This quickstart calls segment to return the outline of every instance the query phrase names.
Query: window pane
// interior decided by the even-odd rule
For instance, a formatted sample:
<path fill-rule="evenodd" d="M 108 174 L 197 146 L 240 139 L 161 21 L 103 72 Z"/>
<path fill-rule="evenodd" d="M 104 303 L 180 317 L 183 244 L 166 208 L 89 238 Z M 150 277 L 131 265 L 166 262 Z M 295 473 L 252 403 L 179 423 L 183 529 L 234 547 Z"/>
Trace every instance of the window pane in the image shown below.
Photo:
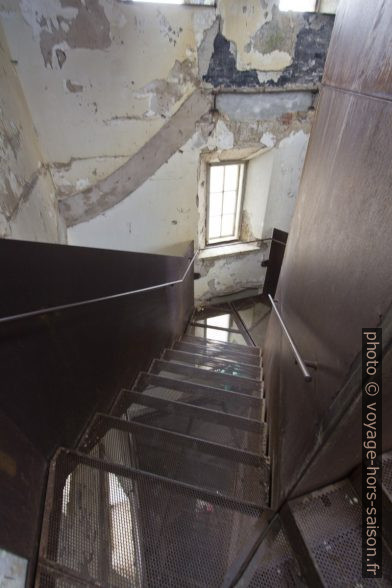
<path fill-rule="evenodd" d="M 223 190 L 223 188 L 224 166 L 212 166 L 210 169 L 210 187 L 209 185 L 210 192 L 219 192 Z"/>
<path fill-rule="evenodd" d="M 236 210 L 237 198 L 237 192 L 233 191 L 229 191 L 231 192 L 225 192 L 224 195 L 223 210 L 223 214 L 235 214 Z"/>
<path fill-rule="evenodd" d="M 220 192 L 216 192 L 214 193 L 210 193 L 209 208 L 209 215 L 212 216 L 218 216 L 222 214 L 222 193 Z M 233 211 L 229 211 L 227 212 L 231 212 Z"/>
<path fill-rule="evenodd" d="M 216 330 L 210 328 L 206 328 L 206 336 L 207 338 L 217 340 L 217 341 L 228 342 L 229 337 L 230 333 L 228 331 L 224 331 Z"/>
<path fill-rule="evenodd" d="M 234 236 L 234 225 L 235 217 L 234 213 L 229 215 L 223 215 L 222 218 L 222 225 L 221 236 Z"/>
<path fill-rule="evenodd" d="M 229 328 L 230 322 L 230 314 L 226 314 L 218 316 L 206 318 L 206 322 L 208 326 L 217 326 L 223 328 Z"/>
<path fill-rule="evenodd" d="M 279 10 L 282 11 L 308 12 L 314 12 L 316 4 L 315 0 L 280 0 L 279 6 Z"/>
<path fill-rule="evenodd" d="M 223 167 L 225 167 L 224 190 L 227 191 L 237 190 L 238 180 L 239 164 L 235 165 L 228 165 Z"/>
<path fill-rule="evenodd" d="M 211 217 L 210 215 L 208 229 L 209 227 L 208 235 L 208 239 L 210 239 L 220 237 L 221 227 L 221 216 L 217 216 Z"/>

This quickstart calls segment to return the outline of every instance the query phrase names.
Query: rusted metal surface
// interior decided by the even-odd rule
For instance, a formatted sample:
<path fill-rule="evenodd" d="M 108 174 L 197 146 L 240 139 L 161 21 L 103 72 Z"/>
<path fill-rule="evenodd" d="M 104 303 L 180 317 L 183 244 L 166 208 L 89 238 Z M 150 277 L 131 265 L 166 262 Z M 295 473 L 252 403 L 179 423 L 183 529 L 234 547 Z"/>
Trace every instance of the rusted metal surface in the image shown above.
<path fill-rule="evenodd" d="M 391 46 L 388 15 L 392 8 L 381 2 L 343 1 L 339 9 L 324 82 L 343 89 L 325 85 L 322 89 L 305 163 L 298 199 L 276 295 L 279 301 L 282 315 L 304 356 L 318 365 L 311 384 L 304 385 L 287 343 L 279 333 L 276 319 L 271 318 L 263 357 L 267 396 L 267 410 L 272 422 L 270 439 L 273 467 L 273 498 L 276 505 L 296 486 L 306 470 L 311 467 L 296 491 L 304 492 L 337 479 L 357 465 L 361 441 L 357 403 L 360 393 L 360 379 L 350 391 L 350 411 L 347 405 L 347 382 L 354 377 L 355 362 L 361 349 L 361 328 L 385 325 L 392 300 L 392 275 L 390 270 L 392 211 L 390 190 L 392 185 L 391 144 L 392 111 L 390 71 L 381 55 L 387 50 L 390 60 Z M 392 413 L 389 399 L 391 387 L 384 390 L 385 407 Z M 387 450 L 392 442 L 390 434 L 385 430 L 384 446 Z M 384 370 L 389 373 L 390 354 L 384 357 Z M 384 344 L 387 350 L 391 339 L 385 337 Z M 370 49 L 368 40 L 374 38 L 374 44 Z"/>
<path fill-rule="evenodd" d="M 323 80 L 324 84 L 351 91 L 382 98 L 391 99 L 392 95 L 392 37 L 390 33 L 392 18 L 392 3 L 384 0 L 340 0 L 339 6 L 329 48 Z"/>
<path fill-rule="evenodd" d="M 125 298 L 107 301 L 6 323 L 0 326 L 0 359 L 2 384 L 0 394 L 0 546 L 30 560 L 28 585 L 32 578 L 38 539 L 44 486 L 46 481 L 47 461 L 59 445 L 75 446 L 83 430 L 95 411 L 109 409 L 122 386 L 131 384 L 141 369 L 146 369 L 153 357 L 182 333 L 193 309 L 193 276 L 190 270 L 183 283 Z M 118 290 L 144 287 L 182 277 L 193 252 L 193 244 L 189 245 L 185 258 L 138 254 L 14 241 L 0 241 L 0 259 L 7 288 L 1 301 L 0 316 L 24 312 L 37 308 L 69 303 L 86 298 L 109 295 Z"/>

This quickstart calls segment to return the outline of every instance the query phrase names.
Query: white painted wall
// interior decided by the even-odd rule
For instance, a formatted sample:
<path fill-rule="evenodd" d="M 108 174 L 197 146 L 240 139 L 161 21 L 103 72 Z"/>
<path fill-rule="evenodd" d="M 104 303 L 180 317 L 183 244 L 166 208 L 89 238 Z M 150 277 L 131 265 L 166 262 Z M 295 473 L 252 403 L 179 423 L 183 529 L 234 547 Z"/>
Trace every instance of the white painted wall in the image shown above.
<path fill-rule="evenodd" d="M 246 186 L 243 209 L 244 213 L 244 219 L 246 226 L 246 234 L 247 240 L 261 239 L 263 230 L 263 224 L 269 196 L 274 159 L 274 149 L 271 149 L 248 161 L 246 179 Z"/>
<path fill-rule="evenodd" d="M 68 229 L 68 239 L 70 244 L 143 252 L 160 253 L 172 245 L 188 240 L 197 240 L 197 176 L 201 137 L 199 133 L 195 133 L 193 138 L 137 190 L 120 203 L 106 212 L 87 222 L 78 224 Z"/>
<path fill-rule="evenodd" d="M 265 274 L 265 269 L 260 266 L 263 256 L 263 252 L 259 251 L 249 253 L 229 256 L 199 262 L 195 269 L 201 273 L 201 278 L 195 281 L 195 302 L 199 305 L 207 301 L 212 297 L 239 292 L 248 288 L 256 288 L 261 286 L 263 282 Z"/>
<path fill-rule="evenodd" d="M 226 125 L 221 125 L 221 133 L 217 132 L 206 138 L 200 130 L 146 182 L 119 204 L 90 221 L 78 224 L 68 229 L 69 244 L 125 250 L 163 253 L 175 244 L 189 240 L 199 241 L 200 227 L 205 218 L 205 183 L 200 175 L 200 161 L 202 154 L 215 152 L 222 143 L 228 132 Z M 307 133 L 300 131 L 283 138 L 276 146 L 249 160 L 244 205 L 247 229 L 245 237 L 249 241 L 269 235 L 270 227 L 288 230 L 293 210 L 308 137 Z M 230 256 L 199 260 L 197 267 L 203 277 L 195 283 L 196 303 L 202 303 L 213 297 L 253 287 L 262 287 L 266 270 L 260 266 L 267 249 Z M 233 142 L 239 141 L 233 135 Z M 264 137 L 263 128 L 259 133 Z"/>
<path fill-rule="evenodd" d="M 0 11 L 13 60 L 17 62 L 17 71 L 33 117 L 45 160 L 52 172 L 58 195 L 66 195 L 85 188 L 106 177 L 129 159 L 158 131 L 198 85 L 197 49 L 203 40 L 203 35 L 216 19 L 216 8 L 118 2 L 114 0 L 98 0 L 88 3 L 88 11 L 86 2 L 64 2 L 57 0 L 5 0 L 1 2 Z M 57 59 L 56 51 L 61 51 L 65 59 L 62 63 Z"/>
<path fill-rule="evenodd" d="M 264 11 L 259 1 L 220 0 L 217 8 L 183 7 L 127 3 L 110 0 L 98 0 L 90 5 L 90 14 L 86 12 L 86 3 L 39 0 L 2 0 L 0 10 L 11 52 L 31 111 L 43 154 L 36 157 L 37 162 L 44 160 L 52 175 L 58 196 L 66 203 L 70 195 L 94 185 L 111 174 L 132 157 L 163 128 L 171 123 L 185 101 L 202 84 L 201 75 L 207 71 L 214 48 L 213 43 L 219 28 L 231 42 L 231 50 L 238 69 L 259 68 L 258 75 L 276 80 L 294 56 L 296 34 L 304 24 L 301 16 L 282 16 L 276 11 L 277 0 L 268 0 Z M 256 94 L 228 92 L 217 96 L 216 106 L 219 113 L 207 114 L 196 123 L 194 136 L 183 145 L 155 173 L 147 156 L 141 163 L 148 179 L 132 193 L 125 178 L 127 198 L 91 220 L 72 226 L 67 233 L 71 244 L 137 251 L 164 252 L 177 243 L 193 239 L 202 244 L 205 221 L 202 173 L 199 166 L 201 156 L 208 154 L 218 157 L 234 149 L 239 151 L 265 149 L 264 153 L 249 161 L 244 207 L 244 238 L 248 240 L 269 236 L 273 226 L 287 230 L 291 218 L 312 117 L 308 109 L 312 102 L 311 92 L 291 92 Z M 264 271 L 260 267 L 262 252 L 244 254 L 200 262 L 202 278 L 195 287 L 199 300 L 252 286 L 262 286 Z M 42 219 L 57 218 L 51 194 L 54 189 L 49 173 L 38 173 L 37 195 L 28 202 L 13 234 L 27 238 L 41 238 L 48 228 L 36 229 Z M 282 35 L 282 51 L 271 51 L 265 43 L 270 37 L 272 20 L 284 31 L 293 31 L 290 42 Z M 47 204 L 48 213 L 40 214 Z M 263 40 L 264 29 L 268 38 Z"/>
<path fill-rule="evenodd" d="M 294 212 L 302 171 L 304 161 L 309 138 L 309 135 L 300 130 L 283 139 L 280 143 L 274 150 L 274 157 L 269 196 L 265 214 L 262 233 L 264 238 L 271 238 L 273 228 L 277 228 L 284 231 L 289 232 L 292 217 Z"/>
<path fill-rule="evenodd" d="M 50 174 L 44 166 L 35 131 L 25 99 L 7 47 L 6 39 L 0 26 L 0 237 L 50 242 L 66 241 L 66 230 L 59 218 L 54 186 Z"/>

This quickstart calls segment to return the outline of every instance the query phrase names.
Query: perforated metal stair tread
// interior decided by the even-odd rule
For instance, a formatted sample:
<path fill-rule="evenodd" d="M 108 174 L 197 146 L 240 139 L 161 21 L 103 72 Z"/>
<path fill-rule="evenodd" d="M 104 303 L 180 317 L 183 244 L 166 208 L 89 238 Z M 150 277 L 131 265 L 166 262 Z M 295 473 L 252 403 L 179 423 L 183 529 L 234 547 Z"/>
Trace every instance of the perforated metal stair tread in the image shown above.
<path fill-rule="evenodd" d="M 224 349 L 213 347 L 212 348 L 205 345 L 183 342 L 177 342 L 173 344 L 173 349 L 194 354 L 196 354 L 208 357 L 229 359 L 241 363 L 241 362 L 259 367 L 261 364 L 261 356 L 252 354 L 241 353 L 230 349 Z"/>
<path fill-rule="evenodd" d="M 124 389 L 123 393 L 128 396 L 128 400 L 132 402 L 145 404 L 150 407 L 160 409 L 169 406 L 173 407 L 180 414 L 181 412 L 199 418 L 204 418 L 206 422 L 220 423 L 232 426 L 243 430 L 257 433 L 266 427 L 266 423 L 260 420 L 243 417 L 235 414 L 227 413 L 213 409 L 198 406 L 170 398 L 170 390 L 160 389 L 158 393 L 156 388 L 152 388 L 141 393 L 134 390 L 128 391 Z"/>
<path fill-rule="evenodd" d="M 92 430 L 91 437 L 95 437 L 96 441 L 86 438 L 84 445 L 86 452 L 94 451 L 99 442 L 101 450 L 101 458 L 108 462 L 122 465 L 168 478 L 181 483 L 186 483 L 220 495 L 261 506 L 267 505 L 268 499 L 269 467 L 256 455 L 249 452 L 241 452 L 229 447 L 209 444 L 205 441 L 134 422 L 129 423 L 120 419 L 109 419 L 103 416 L 98 419 Z"/>
<path fill-rule="evenodd" d="M 323 586 L 392 586 L 392 563 L 389 551 L 383 551 L 383 580 L 362 579 L 362 523 L 360 502 L 352 486 L 348 480 L 343 481 L 289 502 L 289 508 L 298 530 L 306 546 Z M 294 541 L 292 535 L 289 540 Z"/>
<path fill-rule="evenodd" d="M 111 428 L 122 430 L 126 432 L 140 432 L 146 436 L 157 435 L 163 443 L 168 439 L 186 447 L 197 448 L 211 455 L 225 456 L 232 461 L 261 467 L 268 466 L 269 462 L 265 457 L 253 452 L 224 445 L 201 439 L 200 438 L 153 426 L 133 420 L 131 421 L 98 413 L 95 417 L 91 425 L 79 444 L 79 450 L 88 453 Z"/>
<path fill-rule="evenodd" d="M 135 386 L 144 386 L 150 384 L 162 385 L 164 387 L 177 390 L 197 393 L 202 392 L 213 396 L 217 395 L 222 397 L 239 398 L 244 399 L 251 404 L 257 406 L 261 399 L 262 389 L 257 391 L 257 396 L 254 391 L 233 391 L 211 385 L 205 382 L 201 383 L 196 383 L 191 381 L 175 379 L 169 375 L 162 376 L 162 375 L 149 372 L 140 372 L 139 376 L 136 381 Z"/>
<path fill-rule="evenodd" d="M 242 353 L 247 353 L 245 354 L 260 356 L 261 352 L 260 348 L 256 347 L 252 347 L 235 343 L 228 343 L 213 339 L 198 337 L 191 335 L 186 334 L 182 337 L 181 342 L 193 342 L 211 347 L 213 347 L 230 350 L 236 350 Z"/>
<path fill-rule="evenodd" d="M 265 402 L 262 396 L 260 353 L 254 349 L 239 352 L 237 345 L 211 346 L 198 349 L 168 349 L 163 352 L 165 359 L 154 359 L 148 372 L 140 372 L 132 390 L 121 390 L 111 415 L 97 414 L 79 446 L 78 451 L 60 449 L 51 464 L 36 585 L 49 588 L 55 586 L 137 587 L 210 588 L 221 586 L 228 570 L 247 545 L 249 533 L 258 533 L 260 521 L 269 499 L 270 467 L 266 454 L 267 426 L 264 420 Z"/>
<path fill-rule="evenodd" d="M 210 587 L 220 586 L 228 566 L 233 562 L 246 540 L 249 531 L 259 518 L 260 512 L 244 504 L 227 500 L 212 494 L 208 499 L 196 489 L 169 483 L 164 480 L 74 452 L 60 450 L 52 463 L 46 503 L 46 511 L 40 551 L 40 565 L 59 565 L 63 574 L 68 569 L 72 577 L 95 585 L 127 587 L 137 586 Z M 43 573 L 42 568 L 38 577 L 38 586 L 45 586 L 49 572 Z"/>
<path fill-rule="evenodd" d="M 139 377 L 133 389 L 137 391 L 160 397 L 166 398 L 205 408 L 216 410 L 221 412 L 261 421 L 264 421 L 264 399 L 228 391 L 195 385 L 184 381 L 167 378 L 152 374 L 147 374 L 143 377 Z"/>
<path fill-rule="evenodd" d="M 160 358 L 166 361 L 172 361 L 194 366 L 203 369 L 254 379 L 260 379 L 261 375 L 261 367 L 256 365 L 252 365 L 244 363 L 239 363 L 233 360 L 221 358 L 215 359 L 215 358 L 178 350 L 166 349 Z"/>
<path fill-rule="evenodd" d="M 163 398 L 158 398 L 134 391 L 123 391 L 118 400 L 113 414 L 128 420 L 136 420 L 140 422 L 222 444 L 251 451 L 265 456 L 267 429 L 266 423 L 245 418 L 226 414 Z"/>
<path fill-rule="evenodd" d="M 307 585 L 301 573 L 300 568 L 295 556 L 292 548 L 282 527 L 279 517 L 275 517 L 264 536 L 262 541 L 241 577 L 240 581 L 236 584 L 238 588 L 243 588 L 247 587 L 252 588 L 303 588 Z"/>
<path fill-rule="evenodd" d="M 207 383 L 220 388 L 239 392 L 243 391 L 254 392 L 254 394 L 260 394 L 261 386 L 261 381 L 257 379 L 252 379 L 224 373 L 216 371 L 206 370 L 196 367 L 184 364 L 155 359 L 150 368 L 150 373 L 160 373 L 169 374 L 173 377 L 196 382 Z"/>

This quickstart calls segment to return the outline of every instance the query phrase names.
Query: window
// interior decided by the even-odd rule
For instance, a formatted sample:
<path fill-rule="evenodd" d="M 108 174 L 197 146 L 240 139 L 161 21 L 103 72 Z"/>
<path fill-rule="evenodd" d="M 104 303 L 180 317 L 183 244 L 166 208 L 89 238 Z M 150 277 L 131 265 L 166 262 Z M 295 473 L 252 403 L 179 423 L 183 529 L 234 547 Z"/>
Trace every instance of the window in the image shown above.
<path fill-rule="evenodd" d="M 182 0 L 133 0 L 133 2 L 139 2 L 159 4 L 182 4 L 185 2 Z"/>
<path fill-rule="evenodd" d="M 280 11 L 308 12 L 314 12 L 316 9 L 316 0 L 280 0 L 279 7 Z"/>
<path fill-rule="evenodd" d="M 239 240 L 245 165 L 242 163 L 232 163 L 230 164 L 210 164 L 208 178 L 207 217 L 207 245 Z"/>
<path fill-rule="evenodd" d="M 163 4 L 173 4 L 180 5 L 184 4 L 188 5 L 215 6 L 215 0 L 128 0 L 129 3 L 136 2 L 144 3 Z M 127 0 L 122 0 L 125 1 Z"/>

